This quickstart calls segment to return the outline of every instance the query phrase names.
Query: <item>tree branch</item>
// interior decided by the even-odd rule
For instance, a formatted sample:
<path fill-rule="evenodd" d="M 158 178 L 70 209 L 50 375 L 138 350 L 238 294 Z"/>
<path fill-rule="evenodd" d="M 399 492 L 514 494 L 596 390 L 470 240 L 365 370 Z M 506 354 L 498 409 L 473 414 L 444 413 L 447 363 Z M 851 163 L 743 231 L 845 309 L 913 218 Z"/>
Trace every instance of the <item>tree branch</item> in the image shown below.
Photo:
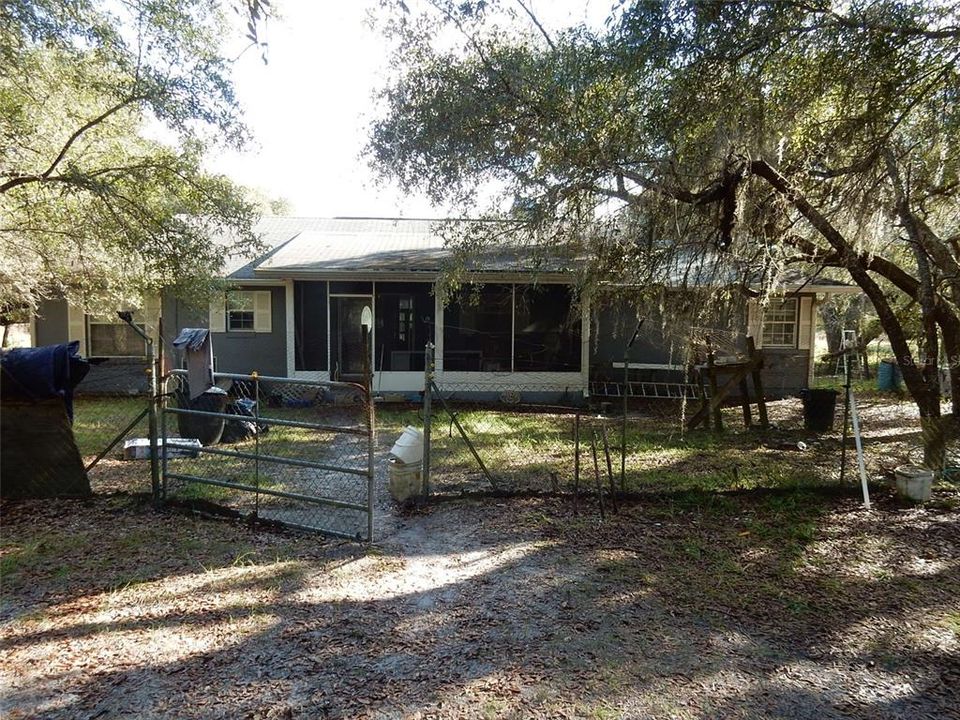
<path fill-rule="evenodd" d="M 75 142 L 85 133 L 129 105 L 147 99 L 143 96 L 132 96 L 109 108 L 99 115 L 85 123 L 74 131 L 64 144 L 58 154 L 44 172 L 37 174 L 26 174 L 15 177 L 0 185 L 0 194 L 22 185 L 48 180 Z"/>
<path fill-rule="evenodd" d="M 522 8 L 547 42 L 551 50 L 557 51 L 556 45 L 536 16 L 528 6 L 521 0 L 516 0 L 517 4 Z"/>

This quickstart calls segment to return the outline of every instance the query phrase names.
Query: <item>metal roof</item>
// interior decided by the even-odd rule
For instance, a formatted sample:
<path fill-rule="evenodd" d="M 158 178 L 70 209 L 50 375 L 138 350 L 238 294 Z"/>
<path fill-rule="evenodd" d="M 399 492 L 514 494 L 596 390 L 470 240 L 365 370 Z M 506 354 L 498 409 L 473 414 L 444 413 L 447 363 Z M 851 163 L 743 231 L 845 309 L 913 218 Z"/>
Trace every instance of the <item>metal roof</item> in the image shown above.
<path fill-rule="evenodd" d="M 266 216 L 254 228 L 269 250 L 254 258 L 226 258 L 225 277 L 235 280 L 271 280 L 295 277 L 339 278 L 359 276 L 421 277 L 437 275 L 452 258 L 452 251 L 446 247 L 445 240 L 459 224 L 474 222 L 451 219 L 364 218 L 338 217 L 333 218 Z M 465 266 L 470 272 L 499 276 L 540 274 L 562 280 L 560 276 L 569 274 L 574 262 L 555 250 L 518 245 L 479 250 Z M 741 276 L 729 261 L 712 254 L 679 252 L 674 256 L 666 273 L 667 281 L 677 286 L 699 286 L 725 282 L 736 283 Z M 813 277 L 791 268 L 779 280 L 780 291 L 860 293 L 859 287 L 827 278 Z"/>
<path fill-rule="evenodd" d="M 450 231 L 457 220 L 385 218 L 322 218 L 266 217 L 254 228 L 270 249 L 258 258 L 240 258 L 228 260 L 225 272 L 230 279 L 282 278 L 296 275 L 341 276 L 345 273 L 437 274 L 452 257 L 452 252 L 446 248 L 444 230 Z M 533 272 L 562 273 L 570 264 L 549 257 L 549 253 L 534 253 L 530 247 L 508 246 L 482 251 L 467 264 L 467 270 L 479 273 L 528 273 Z"/>

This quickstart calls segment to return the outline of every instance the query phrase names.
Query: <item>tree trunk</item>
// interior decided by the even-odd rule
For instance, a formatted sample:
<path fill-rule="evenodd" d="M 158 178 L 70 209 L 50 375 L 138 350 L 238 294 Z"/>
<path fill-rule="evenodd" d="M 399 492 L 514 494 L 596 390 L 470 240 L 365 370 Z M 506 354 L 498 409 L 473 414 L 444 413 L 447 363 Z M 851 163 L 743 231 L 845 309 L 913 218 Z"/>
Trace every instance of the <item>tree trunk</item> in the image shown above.
<path fill-rule="evenodd" d="M 835 354 L 841 352 L 843 339 L 842 328 L 843 330 L 840 314 L 832 303 L 825 303 L 819 308 L 827 342 L 828 354 Z"/>
<path fill-rule="evenodd" d="M 796 208 L 824 238 L 837 253 L 841 264 L 867 296 L 875 308 L 880 323 L 887 335 L 899 364 L 904 381 L 920 412 L 923 435 L 925 461 L 935 470 L 943 466 L 943 429 L 940 420 L 940 401 L 937 378 L 930 381 L 929 374 L 923 371 L 911 352 L 904 329 L 884 292 L 871 276 L 861 257 L 827 218 L 790 184 L 788 180 L 764 160 L 754 160 L 749 164 L 754 174 L 764 179 Z M 934 297 L 934 306 L 926 308 L 932 315 L 941 311 Z M 892 274 L 903 281 L 895 268 Z"/>

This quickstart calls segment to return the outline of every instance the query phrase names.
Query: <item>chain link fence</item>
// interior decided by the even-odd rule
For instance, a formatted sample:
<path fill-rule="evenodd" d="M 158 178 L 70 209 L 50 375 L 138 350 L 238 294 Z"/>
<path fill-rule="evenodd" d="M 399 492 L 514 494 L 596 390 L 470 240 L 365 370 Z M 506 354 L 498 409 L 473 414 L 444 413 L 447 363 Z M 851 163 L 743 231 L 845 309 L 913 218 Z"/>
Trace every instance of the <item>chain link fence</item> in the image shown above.
<path fill-rule="evenodd" d="M 108 361 L 93 367 L 76 389 L 74 399 L 73 433 L 94 492 L 106 493 L 120 491 L 145 493 L 152 491 L 149 462 L 133 461 L 135 451 L 126 447 L 127 443 L 139 443 L 141 447 L 147 447 L 149 442 L 149 426 L 148 417 L 150 402 L 148 365 L 145 361 L 116 363 Z M 140 457 L 146 457 L 141 449 Z"/>
<path fill-rule="evenodd" d="M 73 390 L 67 403 L 63 398 L 38 400 L 20 392 L 3 392 L 2 433 L 4 476 L 4 497 L 65 497 L 118 491 L 147 492 L 151 490 L 149 467 L 123 461 L 125 442 L 138 437 L 148 443 L 149 377 L 146 362 L 126 360 L 118 365 L 110 361 L 94 364 Z M 14 387 L 16 378 L 4 376 Z"/>
<path fill-rule="evenodd" d="M 805 431 L 802 403 L 794 397 L 769 406 L 771 425 L 765 432 L 744 428 L 743 408 L 737 404 L 722 408 L 725 433 L 685 429 L 686 420 L 701 406 L 698 398 L 658 398 L 628 397 L 626 409 L 622 398 L 594 397 L 584 398 L 554 387 L 485 384 L 446 386 L 437 382 L 422 412 L 430 433 L 428 465 L 429 494 L 445 496 L 494 492 L 591 496 L 591 504 L 603 500 L 609 509 L 624 494 L 743 489 L 821 484 L 837 475 L 839 463 L 840 414 L 833 432 L 822 438 Z"/>
<path fill-rule="evenodd" d="M 441 382 L 431 392 L 429 480 L 434 494 L 452 494 L 492 490 L 515 491 L 558 491 L 572 488 L 575 480 L 574 460 L 578 414 L 586 410 L 582 394 L 569 389 L 546 386 L 529 386 L 486 384 L 444 386 Z"/>
<path fill-rule="evenodd" d="M 360 385 L 249 375 L 215 374 L 216 387 L 192 399 L 185 371 L 175 371 L 167 380 L 159 436 L 167 438 L 162 471 L 162 495 L 167 499 L 226 508 L 239 516 L 355 539 L 369 539 L 372 533 L 374 416 L 367 390 Z"/>

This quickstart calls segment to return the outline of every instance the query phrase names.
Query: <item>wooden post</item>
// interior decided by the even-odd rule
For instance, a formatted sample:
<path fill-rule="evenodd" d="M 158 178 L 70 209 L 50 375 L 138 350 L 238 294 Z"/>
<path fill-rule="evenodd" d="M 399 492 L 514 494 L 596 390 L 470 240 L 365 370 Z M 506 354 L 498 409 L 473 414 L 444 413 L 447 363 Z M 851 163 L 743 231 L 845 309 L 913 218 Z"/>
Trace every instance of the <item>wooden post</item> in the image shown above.
<path fill-rule="evenodd" d="M 752 418 L 748 384 L 745 376 L 739 384 L 744 423 L 745 427 L 748 429 L 752 427 Z"/>
<path fill-rule="evenodd" d="M 703 414 L 702 422 L 708 431 L 711 427 L 709 408 L 709 390 L 706 379 L 704 366 L 700 365 L 698 371 L 702 400 L 699 411 L 695 415 Z M 695 427 L 694 423 L 689 425 L 691 428 Z"/>
<path fill-rule="evenodd" d="M 604 423 L 602 432 L 604 445 L 604 449 L 608 475 L 608 481 L 610 489 L 612 509 L 614 513 L 618 513 L 618 504 L 616 498 L 616 493 L 613 475 L 607 428 Z"/>
<path fill-rule="evenodd" d="M 709 336 L 706 338 L 708 351 L 707 358 L 707 366 L 708 380 L 710 392 L 714 429 L 719 432 L 723 432 L 721 404 L 718 400 L 718 388 L 716 371 L 715 366 L 715 358 L 711 342 Z"/>
<path fill-rule="evenodd" d="M 574 467 L 574 490 L 575 510 L 579 513 L 579 497 L 580 475 L 580 423 L 581 417 L 579 412 L 577 412 L 574 421 L 574 442 L 575 446 Z"/>
<path fill-rule="evenodd" d="M 600 475 L 598 461 L 597 448 L 598 440 L 596 431 L 594 429 L 592 441 L 592 453 L 595 476 L 595 484 L 598 496 L 599 507 L 601 520 L 605 520 L 605 512 L 603 498 L 603 490 Z"/>
<path fill-rule="evenodd" d="M 757 351 L 753 337 L 749 335 L 746 338 L 748 352 L 752 366 L 752 379 L 757 397 L 759 421 L 762 429 L 765 430 L 769 428 L 769 423 L 765 401 L 765 396 L 762 379 L 763 358 L 761 354 Z"/>
<path fill-rule="evenodd" d="M 841 445 L 840 482 L 843 483 L 845 478 L 847 440 L 851 392 L 851 370 L 849 362 L 849 352 L 845 347 L 843 357 L 844 375 L 845 379 L 844 384 L 844 402 L 843 423 Z"/>

